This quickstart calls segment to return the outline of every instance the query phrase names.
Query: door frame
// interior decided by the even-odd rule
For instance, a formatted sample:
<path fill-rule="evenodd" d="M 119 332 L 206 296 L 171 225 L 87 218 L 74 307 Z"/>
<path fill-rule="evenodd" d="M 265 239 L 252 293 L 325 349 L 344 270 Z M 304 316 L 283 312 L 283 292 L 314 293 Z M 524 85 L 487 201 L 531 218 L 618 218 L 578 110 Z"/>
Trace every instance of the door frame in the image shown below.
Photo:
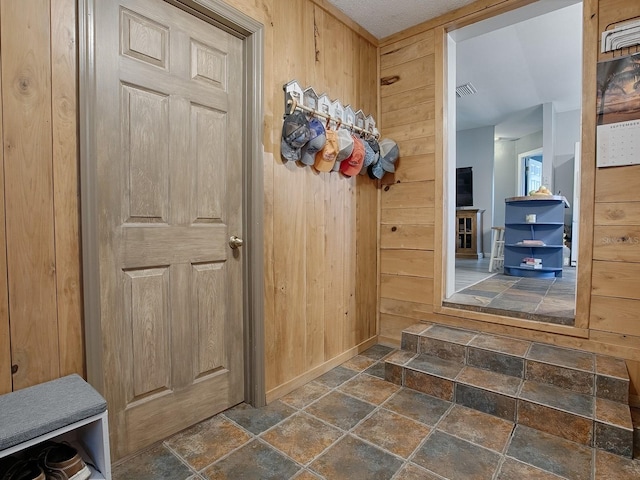
<path fill-rule="evenodd" d="M 579 243 L 579 261 L 581 265 L 576 282 L 576 299 L 575 322 L 573 326 L 546 324 L 488 313 L 465 310 L 443 305 L 443 301 L 452 285 L 451 274 L 454 270 L 455 231 L 452 225 L 455 209 L 455 172 L 455 162 L 451 163 L 450 158 L 455 159 L 455 107 L 455 71 L 449 67 L 455 64 L 455 54 L 456 42 L 451 34 L 456 30 L 519 8 L 530 6 L 536 8 L 550 3 L 543 0 L 510 0 L 478 9 L 459 19 L 451 19 L 434 28 L 436 134 L 435 139 L 435 210 L 436 214 L 434 258 L 439 259 L 434 267 L 433 313 L 462 319 L 582 338 L 589 338 L 589 332 L 595 186 L 595 175 L 593 143 L 593 134 L 590 128 L 595 125 L 595 70 L 597 62 L 597 22 L 593 22 L 593 12 L 597 12 L 597 0 L 574 0 L 583 4 L 582 75 L 581 140 L 580 207 L 579 216 L 581 228 Z"/>
<path fill-rule="evenodd" d="M 517 166 L 516 171 L 516 180 L 517 196 L 525 196 L 529 194 L 526 190 L 525 192 L 526 186 L 524 183 L 524 170 L 525 168 L 524 163 L 526 158 L 539 155 L 543 156 L 543 151 L 542 147 L 518 154 Z"/>
<path fill-rule="evenodd" d="M 157 0 L 164 1 L 241 39 L 243 44 L 244 85 L 243 90 L 243 229 L 245 238 L 243 274 L 243 296 L 245 377 L 244 396 L 246 402 L 257 407 L 266 405 L 264 361 L 263 234 L 263 204 L 264 188 L 262 158 L 264 152 L 262 146 L 264 34 L 263 25 L 220 0 Z M 101 323 L 98 239 L 98 207 L 95 169 L 96 147 L 94 139 L 96 134 L 95 92 L 95 3 L 102 0 L 78 0 L 79 76 L 79 98 L 80 180 L 84 325 L 87 380 L 100 392 L 104 392 L 104 379 Z"/>

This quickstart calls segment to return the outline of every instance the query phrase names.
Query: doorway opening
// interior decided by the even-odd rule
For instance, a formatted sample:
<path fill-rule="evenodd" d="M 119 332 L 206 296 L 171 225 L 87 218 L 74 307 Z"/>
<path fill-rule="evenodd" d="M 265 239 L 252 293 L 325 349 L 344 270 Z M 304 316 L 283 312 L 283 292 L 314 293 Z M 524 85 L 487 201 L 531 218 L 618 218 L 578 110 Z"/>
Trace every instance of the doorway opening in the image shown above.
<path fill-rule="evenodd" d="M 542 176 L 543 154 L 542 150 L 540 149 L 518 155 L 518 164 L 519 172 L 518 181 L 518 194 L 521 196 L 529 195 L 538 190 L 542 185 Z"/>
<path fill-rule="evenodd" d="M 582 2 L 578 0 L 540 0 L 509 12 L 449 32 L 446 39 L 447 83 L 447 137 L 444 173 L 446 246 L 445 250 L 443 288 L 443 306 L 564 325 L 575 325 L 576 266 L 570 260 L 577 257 L 563 238 L 554 244 L 553 266 L 561 267 L 552 278 L 542 278 L 535 271 L 506 275 L 501 269 L 488 271 L 496 228 L 510 228 L 505 219 L 506 200 L 523 198 L 543 187 L 567 200 L 563 218 L 553 220 L 559 225 L 561 237 L 577 235 L 577 206 L 572 204 L 580 186 L 574 171 L 580 166 L 574 145 L 580 140 L 582 61 Z M 469 208 L 476 212 L 477 258 L 461 255 L 457 247 L 459 216 L 469 216 Z M 474 205 L 461 208 L 456 206 L 455 168 L 474 167 Z M 530 259 L 548 258 L 535 251 L 523 250 L 518 268 Z M 456 88 L 471 83 L 477 93 L 457 95 Z M 571 171 L 567 173 L 566 165 L 572 165 Z"/>

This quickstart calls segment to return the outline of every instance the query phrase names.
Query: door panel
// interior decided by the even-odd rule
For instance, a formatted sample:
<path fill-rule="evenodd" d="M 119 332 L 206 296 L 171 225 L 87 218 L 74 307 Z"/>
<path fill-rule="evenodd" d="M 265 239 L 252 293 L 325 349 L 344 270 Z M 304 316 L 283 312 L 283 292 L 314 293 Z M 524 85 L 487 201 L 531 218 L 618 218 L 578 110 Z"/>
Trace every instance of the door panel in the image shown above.
<path fill-rule="evenodd" d="M 242 146 L 242 41 L 159 0 L 123 0 L 119 2 L 96 2 L 97 151 L 101 301 L 101 323 L 104 349 L 105 379 L 104 392 L 109 404 L 112 450 L 118 459 L 244 400 L 242 289 L 242 252 L 232 252 L 227 242 L 231 235 L 242 236 Z"/>

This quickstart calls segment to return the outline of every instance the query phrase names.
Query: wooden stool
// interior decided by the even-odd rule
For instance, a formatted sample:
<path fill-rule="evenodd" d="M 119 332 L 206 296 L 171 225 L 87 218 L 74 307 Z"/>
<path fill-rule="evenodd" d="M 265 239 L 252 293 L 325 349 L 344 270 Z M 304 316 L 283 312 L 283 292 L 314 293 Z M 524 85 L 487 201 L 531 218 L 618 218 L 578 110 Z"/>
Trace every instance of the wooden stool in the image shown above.
<path fill-rule="evenodd" d="M 504 266 L 504 241 L 505 227 L 492 227 L 492 234 L 493 238 L 491 250 L 491 254 L 489 266 L 488 270 L 490 273 Z"/>

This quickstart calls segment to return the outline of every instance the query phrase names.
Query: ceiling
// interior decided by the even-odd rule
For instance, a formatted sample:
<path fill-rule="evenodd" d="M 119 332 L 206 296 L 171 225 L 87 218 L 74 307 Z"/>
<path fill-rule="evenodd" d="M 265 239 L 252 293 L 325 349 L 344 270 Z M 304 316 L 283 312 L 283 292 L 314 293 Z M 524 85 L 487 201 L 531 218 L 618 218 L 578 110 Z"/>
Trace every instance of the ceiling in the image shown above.
<path fill-rule="evenodd" d="M 381 39 L 433 18 L 471 3 L 476 0 L 349 0 L 327 0 L 377 38 Z"/>
<path fill-rule="evenodd" d="M 456 86 L 470 81 L 479 92 L 471 96 L 459 98 L 457 102 L 457 131 L 491 125 L 496 125 L 495 137 L 518 138 L 542 129 L 542 104 L 553 102 L 557 112 L 580 109 L 581 100 L 582 3 L 578 0 L 540 0 L 531 5 L 453 32 L 452 36 L 456 42 Z M 471 0 L 348 0 L 327 0 L 377 38 L 383 38 L 470 3 Z"/>

